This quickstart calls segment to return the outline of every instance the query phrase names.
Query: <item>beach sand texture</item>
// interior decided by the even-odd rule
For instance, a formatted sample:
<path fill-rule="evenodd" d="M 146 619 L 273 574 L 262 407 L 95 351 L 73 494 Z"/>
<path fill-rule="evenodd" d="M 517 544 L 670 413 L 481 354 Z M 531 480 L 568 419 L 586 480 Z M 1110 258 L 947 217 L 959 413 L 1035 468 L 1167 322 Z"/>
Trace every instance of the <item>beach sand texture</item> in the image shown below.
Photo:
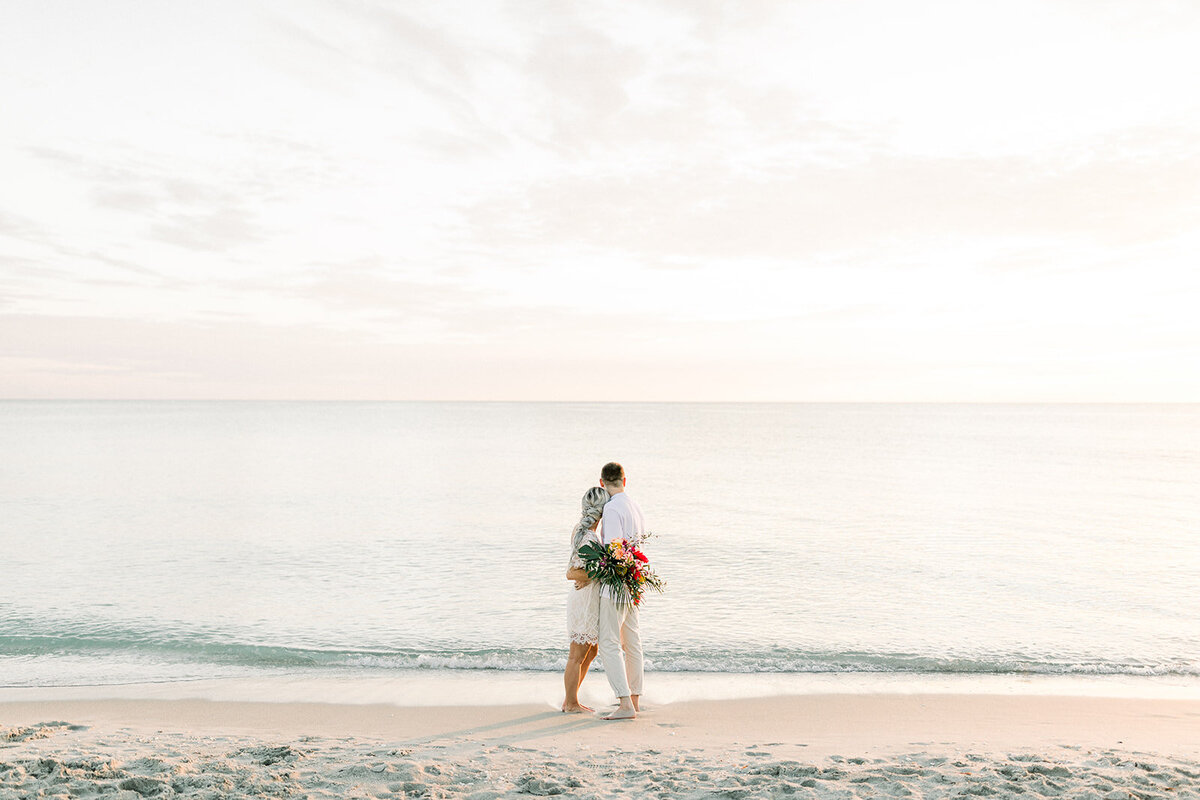
<path fill-rule="evenodd" d="M 608 723 L 534 706 L 411 708 L 383 705 L 215 702 L 196 700 L 115 700 L 0 703 L 0 797 L 180 797 L 459 798 L 487 800 L 533 796 L 731 798 L 817 797 L 822 798 L 1007 796 L 1093 798 L 1200 797 L 1200 701 L 982 695 L 811 695 L 732 701 L 696 701 L 649 707 L 637 722 Z"/>

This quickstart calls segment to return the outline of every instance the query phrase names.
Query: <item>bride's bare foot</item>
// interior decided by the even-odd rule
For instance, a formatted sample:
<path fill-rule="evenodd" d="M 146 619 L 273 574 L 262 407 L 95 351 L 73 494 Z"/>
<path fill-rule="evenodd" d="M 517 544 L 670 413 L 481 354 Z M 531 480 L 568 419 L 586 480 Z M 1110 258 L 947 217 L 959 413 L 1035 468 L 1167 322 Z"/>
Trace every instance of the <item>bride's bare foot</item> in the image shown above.
<path fill-rule="evenodd" d="M 563 713 L 592 713 L 594 709 L 578 703 L 573 704 L 564 704 L 561 709 Z"/>

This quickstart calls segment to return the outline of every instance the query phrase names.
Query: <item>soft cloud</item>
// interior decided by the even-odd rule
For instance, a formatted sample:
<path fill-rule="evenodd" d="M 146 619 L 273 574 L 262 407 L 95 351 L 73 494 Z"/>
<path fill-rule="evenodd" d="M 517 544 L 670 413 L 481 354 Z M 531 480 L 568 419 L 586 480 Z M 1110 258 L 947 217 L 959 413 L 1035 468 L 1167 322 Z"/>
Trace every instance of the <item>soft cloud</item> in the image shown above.
<path fill-rule="evenodd" d="M 796 163 L 764 175 L 717 164 L 645 171 L 632 181 L 629 175 L 572 175 L 528 186 L 519 202 L 504 198 L 480 202 L 467 210 L 473 229 L 481 238 L 509 242 L 575 242 L 586 246 L 618 241 L 626 249 L 653 255 L 801 258 L 871 242 L 883 244 L 915 237 L 1027 235 L 1057 233 L 1068 239 L 1084 235 L 1109 244 L 1150 241 L 1200 227 L 1200 207 L 1180 201 L 1197 195 L 1200 184 L 1200 150 L 1180 151 L 1179 141 L 1152 131 L 1109 142 L 1088 142 L 1060 157 L 944 159 L 878 155 L 851 166 Z"/>

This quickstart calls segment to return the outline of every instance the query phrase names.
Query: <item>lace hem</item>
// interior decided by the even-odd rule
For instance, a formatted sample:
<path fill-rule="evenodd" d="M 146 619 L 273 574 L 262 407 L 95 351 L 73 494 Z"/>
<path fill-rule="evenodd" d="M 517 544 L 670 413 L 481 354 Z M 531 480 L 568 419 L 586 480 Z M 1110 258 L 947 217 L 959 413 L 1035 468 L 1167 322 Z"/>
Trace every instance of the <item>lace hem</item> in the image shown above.
<path fill-rule="evenodd" d="M 570 638 L 571 643 L 586 644 L 598 644 L 598 635 L 588 634 L 573 634 Z"/>

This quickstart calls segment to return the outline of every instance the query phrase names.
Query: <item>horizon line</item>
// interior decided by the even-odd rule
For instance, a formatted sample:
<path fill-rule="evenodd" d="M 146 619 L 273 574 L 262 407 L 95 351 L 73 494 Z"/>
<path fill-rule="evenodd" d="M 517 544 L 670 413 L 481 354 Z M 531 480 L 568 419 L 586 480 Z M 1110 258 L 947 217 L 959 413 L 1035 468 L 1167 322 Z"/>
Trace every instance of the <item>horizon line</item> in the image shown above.
<path fill-rule="evenodd" d="M 7 403 L 75 402 L 118 403 L 256 403 L 391 404 L 576 404 L 611 405 L 629 404 L 750 405 L 965 405 L 983 406 L 1060 405 L 1116 406 L 1143 405 L 1200 405 L 1200 400 L 600 400 L 582 399 L 550 400 L 484 399 L 381 399 L 359 398 L 201 398 L 173 397 L 159 398 L 115 397 L 90 398 L 83 397 L 0 397 L 0 402 Z"/>

